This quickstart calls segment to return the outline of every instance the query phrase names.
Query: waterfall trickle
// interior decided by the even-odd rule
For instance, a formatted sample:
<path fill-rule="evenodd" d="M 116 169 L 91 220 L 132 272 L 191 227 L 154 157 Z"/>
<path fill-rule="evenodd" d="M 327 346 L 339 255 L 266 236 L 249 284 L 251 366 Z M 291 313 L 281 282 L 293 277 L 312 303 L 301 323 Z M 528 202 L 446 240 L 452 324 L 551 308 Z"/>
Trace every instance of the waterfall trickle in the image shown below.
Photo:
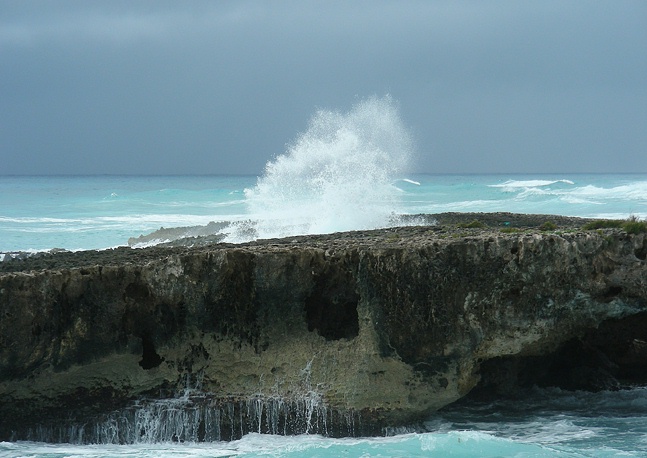
<path fill-rule="evenodd" d="M 27 436 L 15 439 L 54 443 L 97 444 L 124 444 L 176 442 L 207 442 L 236 440 L 249 433 L 280 435 L 317 434 L 324 436 L 354 436 L 359 434 L 360 413 L 350 410 L 341 410 L 329 408 L 318 391 L 311 385 L 310 375 L 313 358 L 302 368 L 300 384 L 291 387 L 292 396 L 259 393 L 246 397 L 233 397 L 225 398 L 203 390 L 202 381 L 203 374 L 186 374 L 178 384 L 179 388 L 175 396 L 161 399 L 142 398 L 123 408 L 99 416 L 38 425 L 28 431 Z"/>
<path fill-rule="evenodd" d="M 223 401 L 204 394 L 195 395 L 159 400 L 141 400 L 126 408 L 91 420 L 75 421 L 39 426 L 30 430 L 25 440 L 55 443 L 73 443 L 122 444 L 176 442 L 209 442 L 238 439 L 249 433 L 282 435 L 295 434 L 319 434 L 325 436 L 354 436 L 358 434 L 359 414 L 353 411 L 341 412 L 327 407 L 317 395 L 312 394 L 301 399 L 289 400 L 278 397 L 265 397 L 257 396 L 243 399 Z"/>

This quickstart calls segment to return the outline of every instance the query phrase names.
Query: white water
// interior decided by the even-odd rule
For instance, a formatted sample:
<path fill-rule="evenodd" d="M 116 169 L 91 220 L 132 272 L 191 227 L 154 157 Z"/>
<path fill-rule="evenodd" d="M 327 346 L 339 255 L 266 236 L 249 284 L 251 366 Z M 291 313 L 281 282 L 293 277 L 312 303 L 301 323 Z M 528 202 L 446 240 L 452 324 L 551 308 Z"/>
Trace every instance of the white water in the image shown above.
<path fill-rule="evenodd" d="M 300 135 L 284 154 L 267 163 L 263 176 L 259 178 L 255 187 L 244 190 L 250 218 L 257 223 L 256 230 L 258 238 L 267 238 L 298 234 L 326 233 L 347 230 L 368 229 L 392 225 L 395 214 L 399 213 L 400 191 L 393 184 L 408 168 L 413 150 L 409 133 L 403 124 L 394 103 L 390 97 L 368 99 L 360 102 L 348 113 L 320 110 L 313 117 L 306 132 Z M 242 237 L 234 232 L 229 240 L 237 241 Z"/>
<path fill-rule="evenodd" d="M 38 442 L 0 442 L 0 456 L 9 458 L 26 457 L 175 457 L 250 457 L 269 456 L 292 457 L 462 457 L 466 458 L 501 457 L 567 457 L 572 458 L 647 457 L 647 388 L 636 388 L 630 390 L 598 393 L 570 392 L 557 389 L 531 389 L 521 397 L 490 402 L 462 402 L 434 414 L 422 425 L 394 436 L 384 437 L 335 439 L 312 434 L 281 436 L 250 432 L 240 439 L 227 442 L 215 440 L 211 442 L 200 443 L 189 440 L 181 443 L 168 441 L 141 441 L 129 445 L 106 444 L 85 445 L 49 444 Z M 181 413 L 176 411 L 173 418 L 180 419 Z M 180 420 L 175 427 L 182 425 Z"/>
<path fill-rule="evenodd" d="M 326 436 L 357 436 L 361 418 L 355 411 L 340 411 L 328 409 L 320 394 L 311 390 L 298 396 L 287 398 L 276 396 L 253 395 L 245 399 L 238 398 L 229 400 L 217 399 L 207 393 L 196 391 L 188 391 L 177 397 L 164 399 L 142 399 L 125 408 L 98 416 L 92 419 L 61 421 L 40 424 L 16 437 L 20 440 L 54 443 L 93 444 L 147 444 L 179 442 L 184 443 L 231 441 L 252 433 L 278 435 L 322 434 Z"/>
<path fill-rule="evenodd" d="M 146 177 L 103 176 L 97 177 L 0 177 L 0 252 L 37 251 L 59 248 L 70 249 L 102 249 L 127 244 L 129 238 L 164 228 L 190 227 L 175 231 L 175 236 L 204 235 L 206 223 L 215 221 L 214 227 L 232 226 L 240 228 L 250 221 L 250 231 L 246 234 L 228 229 L 231 238 L 259 237 L 254 228 L 261 227 L 267 236 L 282 234 L 288 235 L 313 231 L 335 214 L 315 206 L 324 204 L 310 199 L 300 215 L 301 228 L 288 213 L 286 221 L 281 221 L 252 196 L 247 200 L 245 190 L 252 194 L 258 191 L 258 183 L 266 180 L 249 176 L 227 177 L 216 176 Z M 375 209 L 380 225 L 389 226 L 398 223 L 398 215 L 454 211 L 463 212 L 507 212 L 552 214 L 598 218 L 647 218 L 647 175 L 428 175 L 412 174 L 396 179 L 384 187 L 386 194 L 367 194 L 363 207 Z M 348 223 L 347 229 L 365 228 L 371 217 L 356 209 L 358 199 L 351 198 L 358 188 L 353 184 L 347 193 L 337 187 L 336 204 L 349 217 L 338 221 Z M 163 234 L 156 242 L 165 241 L 173 234 Z M 270 187 L 262 192 L 271 202 Z M 357 216 L 357 226 L 353 224 L 353 216 Z M 321 210 L 310 211 L 310 206 Z"/>
<path fill-rule="evenodd" d="M 284 437 L 250 434 L 239 440 L 227 443 L 177 444 L 170 443 L 162 444 L 122 446 L 112 445 L 89 446 L 57 445 L 37 443 L 0 443 L 0 454 L 4 449 L 6 458 L 29 457 L 39 458 L 114 457 L 144 458 L 155 457 L 294 457 L 312 457 L 327 458 L 350 457 L 364 458 L 369 457 L 461 457 L 465 458 L 534 457 L 581 457 L 586 455 L 555 449 L 546 449 L 537 445 L 519 443 L 486 435 L 484 433 L 458 432 L 431 434 L 408 434 L 395 437 L 351 439 L 329 439 L 318 436 L 302 436 Z M 625 456 L 639 456 L 629 454 Z"/>

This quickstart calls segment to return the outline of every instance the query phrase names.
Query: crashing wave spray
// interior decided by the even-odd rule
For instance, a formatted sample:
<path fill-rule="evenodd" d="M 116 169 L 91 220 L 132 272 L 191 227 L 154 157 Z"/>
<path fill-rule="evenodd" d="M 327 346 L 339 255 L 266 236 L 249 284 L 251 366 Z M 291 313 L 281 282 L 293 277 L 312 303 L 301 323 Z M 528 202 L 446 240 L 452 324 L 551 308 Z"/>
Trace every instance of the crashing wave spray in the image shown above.
<path fill-rule="evenodd" d="M 323 110 L 318 111 L 311 120 L 308 129 L 288 148 L 286 153 L 267 163 L 264 175 L 259 178 L 254 188 L 244 190 L 251 218 L 255 221 L 256 238 L 279 237 L 298 234 L 326 233 L 349 230 L 370 229 L 396 225 L 400 190 L 391 184 L 406 170 L 411 156 L 412 144 L 409 133 L 402 123 L 397 108 L 389 95 L 382 98 L 373 97 L 359 102 L 347 113 Z"/>

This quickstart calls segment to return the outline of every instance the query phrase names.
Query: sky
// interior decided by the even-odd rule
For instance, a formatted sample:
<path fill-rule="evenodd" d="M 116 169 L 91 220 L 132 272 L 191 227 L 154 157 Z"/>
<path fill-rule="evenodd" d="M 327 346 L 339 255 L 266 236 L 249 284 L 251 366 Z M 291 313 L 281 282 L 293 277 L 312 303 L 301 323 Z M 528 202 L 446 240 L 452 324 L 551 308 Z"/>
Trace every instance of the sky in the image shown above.
<path fill-rule="evenodd" d="M 409 171 L 423 173 L 536 173 L 647 172 L 647 2 L 622 0 L 359 1 L 54 1 L 0 0 L 0 174 L 262 174 L 266 162 L 285 152 L 319 109 L 347 112 L 362 99 L 390 95 L 412 137 L 416 153 Z"/>

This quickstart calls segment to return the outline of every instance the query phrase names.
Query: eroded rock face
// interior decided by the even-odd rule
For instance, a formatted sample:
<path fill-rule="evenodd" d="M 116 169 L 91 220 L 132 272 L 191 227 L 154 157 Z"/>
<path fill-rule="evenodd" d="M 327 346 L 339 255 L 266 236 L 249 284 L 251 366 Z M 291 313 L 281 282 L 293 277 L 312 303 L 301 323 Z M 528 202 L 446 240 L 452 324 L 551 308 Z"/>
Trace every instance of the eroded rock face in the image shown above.
<path fill-rule="evenodd" d="M 0 439 L 24 438 L 31 427 L 54 420 L 87 419 L 128 407 L 134 399 L 167 397 L 191 384 L 207 405 L 226 407 L 240 417 L 258 415 L 258 424 L 270 424 L 270 411 L 243 410 L 241 402 L 259 401 L 302 408 L 303 414 L 285 411 L 279 432 L 303 432 L 297 417 L 302 416 L 308 431 L 337 435 L 376 433 L 384 427 L 408 424 L 466 395 L 479 383 L 481 366 L 499 358 L 544 356 L 599 327 L 604 321 L 624 319 L 647 310 L 647 241 L 645 234 L 629 235 L 620 230 L 504 233 L 488 230 L 445 231 L 442 227 L 414 227 L 207 247 L 104 251 L 98 253 L 58 255 L 49 269 L 0 273 Z M 630 339 L 635 354 L 645 351 L 642 339 Z M 228 425 L 232 433 L 217 438 L 234 438 L 245 429 Z M 209 437 L 201 422 L 196 438 Z M 308 419 L 308 404 L 319 409 Z"/>

